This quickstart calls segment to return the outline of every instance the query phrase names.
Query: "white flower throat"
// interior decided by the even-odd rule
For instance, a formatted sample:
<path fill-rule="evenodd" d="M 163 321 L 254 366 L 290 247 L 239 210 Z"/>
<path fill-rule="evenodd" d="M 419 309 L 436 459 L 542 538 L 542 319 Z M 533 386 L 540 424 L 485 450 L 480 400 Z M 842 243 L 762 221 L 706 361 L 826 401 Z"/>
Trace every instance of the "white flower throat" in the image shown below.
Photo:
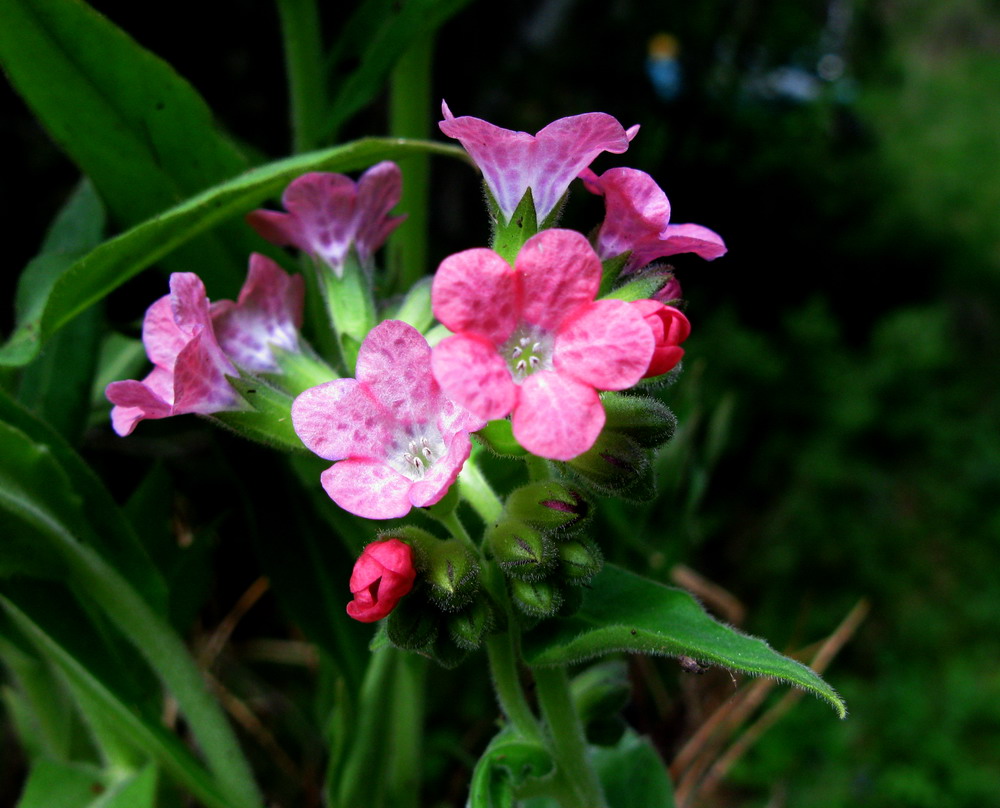
<path fill-rule="evenodd" d="M 554 340 L 551 334 L 538 326 L 522 322 L 501 347 L 500 352 L 504 358 L 514 381 L 519 384 L 526 378 L 537 371 L 552 369 L 552 357 Z"/>

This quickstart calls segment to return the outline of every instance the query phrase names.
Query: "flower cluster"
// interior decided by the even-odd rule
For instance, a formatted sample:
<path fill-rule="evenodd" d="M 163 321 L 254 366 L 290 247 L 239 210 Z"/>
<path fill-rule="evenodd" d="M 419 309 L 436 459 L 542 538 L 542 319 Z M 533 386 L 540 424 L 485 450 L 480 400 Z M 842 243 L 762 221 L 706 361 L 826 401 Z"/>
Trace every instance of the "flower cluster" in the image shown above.
<path fill-rule="evenodd" d="M 338 506 L 367 519 L 390 519 L 441 502 L 473 452 L 470 435 L 498 422 L 505 424 L 523 452 L 567 464 L 584 477 L 630 453 L 641 455 L 662 442 L 670 418 L 643 396 L 613 397 L 678 366 L 691 325 L 679 308 L 680 287 L 668 270 L 649 266 L 656 260 L 686 251 L 710 260 L 725 254 L 723 239 L 704 226 L 670 223 L 670 201 L 648 174 L 621 166 L 597 175 L 589 167 L 600 153 L 623 154 L 639 132 L 600 112 L 559 119 L 534 135 L 506 130 L 474 117 L 455 117 L 445 104 L 440 130 L 463 145 L 482 172 L 499 230 L 523 228 L 511 249 L 472 248 L 446 257 L 434 275 L 425 323 L 433 316 L 448 333 L 429 343 L 422 331 L 398 319 L 377 319 L 373 256 L 404 217 L 390 215 L 402 191 L 400 169 L 388 161 L 373 166 L 356 182 L 340 174 L 308 173 L 292 182 L 281 197 L 286 212 L 257 210 L 246 217 L 263 238 L 307 254 L 323 288 L 340 355 L 299 372 L 314 354 L 301 335 L 304 281 L 261 255 L 252 255 L 247 280 L 236 301 L 209 302 L 200 278 L 187 272 L 171 275 L 170 292 L 147 310 L 142 338 L 153 369 L 144 380 L 114 382 L 107 389 L 115 431 L 127 436 L 140 420 L 187 413 L 215 415 L 254 413 L 292 427 L 301 445 L 334 464 L 320 475 L 320 484 Z M 452 614 L 443 624 L 462 648 L 472 647 L 491 620 L 489 603 L 454 594 L 475 591 L 453 579 L 458 566 L 478 575 L 475 561 L 418 536 L 414 546 L 395 538 L 373 542 L 363 551 L 351 577 L 349 615 L 367 623 L 388 615 L 424 572 L 436 602 Z M 490 528 L 494 556 L 510 567 L 527 612 L 547 615 L 540 591 L 561 592 L 554 569 L 583 581 L 600 566 L 597 547 L 560 528 L 554 532 L 519 515 Z M 570 184 L 579 177 L 588 190 L 605 198 L 605 216 L 592 243 L 578 231 L 553 227 Z M 556 486 L 561 496 L 530 505 L 546 518 L 556 501 L 573 511 L 582 501 L 575 492 Z M 513 214 L 523 205 L 534 205 L 534 219 L 528 226 Z M 267 408 L 248 395 L 266 390 Z M 446 572 L 434 572 L 435 559 L 447 558 Z"/>

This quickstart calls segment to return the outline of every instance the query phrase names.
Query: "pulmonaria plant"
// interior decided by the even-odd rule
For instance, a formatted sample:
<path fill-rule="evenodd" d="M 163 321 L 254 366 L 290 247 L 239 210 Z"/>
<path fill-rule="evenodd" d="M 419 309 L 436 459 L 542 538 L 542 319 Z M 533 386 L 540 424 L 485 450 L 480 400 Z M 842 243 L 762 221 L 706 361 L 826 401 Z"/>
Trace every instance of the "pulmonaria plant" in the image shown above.
<path fill-rule="evenodd" d="M 632 302 L 632 306 L 637 309 L 652 332 L 654 339 L 654 350 L 649 366 L 642 377 L 649 378 L 667 373 L 677 365 L 685 352 L 680 346 L 688 337 L 691 331 L 690 323 L 686 316 L 679 310 L 655 300 L 639 300 Z"/>
<path fill-rule="evenodd" d="M 321 261 L 338 277 L 342 277 L 349 252 L 353 248 L 362 267 L 370 271 L 373 255 L 405 217 L 388 215 L 401 197 L 402 179 L 400 169 L 395 163 L 384 161 L 373 166 L 364 173 L 357 182 L 342 174 L 313 172 L 301 176 L 289 185 L 282 196 L 282 203 L 288 213 L 258 209 L 247 216 L 248 223 L 263 237 L 280 246 L 293 246 Z"/>
<path fill-rule="evenodd" d="M 526 450 L 548 459 L 568 460 L 590 449 L 604 425 L 605 415 L 597 390 L 623 390 L 636 384 L 648 370 L 654 349 L 654 336 L 642 312 L 623 300 L 594 300 L 601 282 L 602 264 L 585 237 L 575 231 L 554 229 L 539 232 L 524 244 L 513 267 L 491 249 L 471 249 L 444 259 L 431 287 L 434 315 L 455 334 L 434 347 L 433 372 L 448 395 L 486 420 L 511 415 L 514 436 Z"/>
<path fill-rule="evenodd" d="M 412 549 L 404 542 L 395 538 L 373 542 L 366 546 L 354 566 L 348 587 L 355 598 L 347 605 L 347 614 L 359 622 L 368 623 L 378 621 L 391 613 L 401 599 L 411 591 L 416 577 Z"/>
<path fill-rule="evenodd" d="M 509 221 L 525 193 L 531 190 L 538 222 L 544 221 L 556 206 L 575 178 L 602 152 L 624 153 L 640 127 L 634 126 L 627 130 L 613 117 L 604 113 L 589 113 L 560 119 L 546 126 L 535 135 L 501 128 L 478 118 L 468 116 L 454 117 L 446 103 L 442 102 L 443 121 L 438 124 L 444 134 L 459 141 L 482 172 L 484 179 L 505 221 Z"/>
<path fill-rule="evenodd" d="M 139 421 L 183 414 L 211 414 L 250 408 L 226 379 L 240 376 L 240 368 L 255 374 L 279 371 L 272 348 L 293 352 L 300 350 L 298 328 L 302 321 L 303 283 L 300 277 L 290 276 L 267 257 L 255 253 L 250 260 L 248 276 L 237 301 L 209 302 L 203 282 L 193 273 L 172 273 L 170 280 L 170 293 L 149 306 L 143 322 L 143 343 L 154 370 L 144 379 L 113 382 L 106 387 L 106 396 L 114 405 L 111 415 L 114 430 L 123 437 L 131 433 Z"/>
<path fill-rule="evenodd" d="M 437 503 L 453 483 L 471 451 L 469 433 L 481 428 L 485 422 L 445 396 L 431 372 L 431 351 L 424 337 L 413 327 L 400 321 L 386 320 L 372 330 L 359 350 L 356 378 L 335 380 L 302 392 L 291 407 L 294 429 L 307 448 L 325 459 L 339 461 L 321 475 L 322 485 L 330 497 L 345 510 L 366 518 L 385 519 L 405 516 L 413 506 L 424 507 Z"/>
<path fill-rule="evenodd" d="M 605 198 L 606 215 L 597 236 L 597 251 L 602 260 L 618 257 L 626 252 L 630 253 L 623 269 L 624 274 L 633 272 L 657 259 L 683 253 L 694 253 L 707 260 L 712 260 L 725 254 L 727 249 L 722 239 L 713 231 L 698 224 L 670 224 L 671 206 L 666 195 L 651 176 L 644 172 L 624 167 L 608 169 L 600 177 L 587 167 L 579 174 L 588 190 Z"/>

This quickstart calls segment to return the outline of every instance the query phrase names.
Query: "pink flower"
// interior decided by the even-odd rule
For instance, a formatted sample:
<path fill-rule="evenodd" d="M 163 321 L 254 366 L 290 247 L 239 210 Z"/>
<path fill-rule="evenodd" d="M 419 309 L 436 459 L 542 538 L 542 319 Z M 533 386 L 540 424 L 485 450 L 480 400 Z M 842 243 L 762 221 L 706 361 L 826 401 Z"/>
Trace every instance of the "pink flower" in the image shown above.
<path fill-rule="evenodd" d="M 589 191 L 605 197 L 606 216 L 597 237 L 597 249 L 602 261 L 632 251 L 623 271 L 628 272 L 641 268 L 655 259 L 681 253 L 692 252 L 710 261 L 725 254 L 727 250 L 721 237 L 707 228 L 693 224 L 669 224 L 671 209 L 667 197 L 650 175 L 638 170 L 620 167 L 610 169 L 600 176 L 587 168 L 579 174 Z"/>
<path fill-rule="evenodd" d="M 432 285 L 432 306 L 439 321 L 456 333 L 435 346 L 432 361 L 435 376 L 448 396 L 483 418 L 496 419 L 511 413 L 513 433 L 523 447 L 539 456 L 565 461 L 590 449 L 604 425 L 605 415 L 596 390 L 621 390 L 636 384 L 647 370 L 654 347 L 653 334 L 639 310 L 622 300 L 594 300 L 601 280 L 602 264 L 583 235 L 570 230 L 552 229 L 540 232 L 524 243 L 513 268 L 491 249 L 472 249 L 445 258 Z"/>
<path fill-rule="evenodd" d="M 459 140 L 479 168 L 506 221 L 510 218 L 527 190 L 531 189 L 539 225 L 558 203 L 574 178 L 602 152 L 623 153 L 639 129 L 636 125 L 626 131 L 616 119 L 604 113 L 589 113 L 560 119 L 546 126 L 535 135 L 503 129 L 480 119 L 467 116 L 455 118 L 446 103 L 442 102 L 442 111 L 445 119 L 438 124 L 445 136 Z"/>
<path fill-rule="evenodd" d="M 326 459 L 339 461 L 321 475 L 321 483 L 328 494 L 340 507 L 364 518 L 385 519 L 404 516 L 413 506 L 424 507 L 439 502 L 454 481 L 471 451 L 469 432 L 482 428 L 484 422 L 447 398 L 431 374 L 430 349 L 422 335 L 410 325 L 390 319 L 373 328 L 360 347 L 356 379 L 338 379 L 304 391 L 292 404 L 292 419 L 296 433 L 310 450 Z"/>
<path fill-rule="evenodd" d="M 247 217 L 248 223 L 264 238 L 281 246 L 293 246 L 324 262 L 341 278 L 349 250 L 353 246 L 363 268 L 370 269 L 373 255 L 406 216 L 389 217 L 389 211 L 400 201 L 402 180 L 400 169 L 395 163 L 384 161 L 368 169 L 356 183 L 344 174 L 309 172 L 290 183 L 282 197 L 282 202 L 288 213 L 265 210 L 252 211 Z"/>
<path fill-rule="evenodd" d="M 661 375 L 673 369 L 683 357 L 684 350 L 678 346 L 687 339 L 691 330 L 690 322 L 682 312 L 675 308 L 667 306 L 655 300 L 638 300 L 631 303 L 641 314 L 653 333 L 655 344 L 653 355 L 648 368 L 644 374 L 644 378 Z"/>
<path fill-rule="evenodd" d="M 298 333 L 303 308 L 303 279 L 289 275 L 270 259 L 255 253 L 250 258 L 248 275 L 237 302 L 225 300 L 210 304 L 202 281 L 192 273 L 173 273 L 170 279 L 171 293 L 155 302 L 147 311 L 143 326 L 143 342 L 154 369 L 142 382 L 131 380 L 110 383 L 105 394 L 114 405 L 111 415 L 113 428 L 121 437 L 130 434 L 140 420 L 192 413 L 208 414 L 248 408 L 224 377 L 240 375 L 237 366 L 254 374 L 279 371 L 271 349 L 272 345 L 290 352 L 299 350 Z"/>
<path fill-rule="evenodd" d="M 299 352 L 299 329 L 302 323 L 304 300 L 304 282 L 302 277 L 288 275 L 271 259 L 256 253 L 251 256 L 248 275 L 236 302 L 225 300 L 212 304 L 211 315 L 215 334 L 225 354 L 238 366 L 253 373 L 272 373 L 281 371 L 271 349 L 275 347 L 286 352 Z"/>
<path fill-rule="evenodd" d="M 653 294 L 653 299 L 661 302 L 667 304 L 681 300 L 683 295 L 681 286 L 675 275 L 670 275 L 663 287 Z"/>
<path fill-rule="evenodd" d="M 410 546 L 397 539 L 393 538 L 383 541 L 377 541 L 367 545 L 355 564 L 350 581 L 350 589 L 355 599 L 347 605 L 347 613 L 354 619 L 364 623 L 371 623 L 386 617 L 396 606 L 401 598 L 411 591 L 416 576 Z"/>
<path fill-rule="evenodd" d="M 143 381 L 128 380 L 110 383 L 106 389 L 106 396 L 114 405 L 111 414 L 113 428 L 121 436 L 129 435 L 141 419 L 157 419 L 179 414 L 194 413 L 207 414 L 229 410 L 245 409 L 246 405 L 226 380 L 226 376 L 239 376 L 238 371 L 222 350 L 213 331 L 209 303 L 202 280 L 192 273 L 173 273 L 170 278 L 170 294 L 156 301 L 147 311 L 143 325 L 143 340 L 147 354 L 155 367 Z"/>

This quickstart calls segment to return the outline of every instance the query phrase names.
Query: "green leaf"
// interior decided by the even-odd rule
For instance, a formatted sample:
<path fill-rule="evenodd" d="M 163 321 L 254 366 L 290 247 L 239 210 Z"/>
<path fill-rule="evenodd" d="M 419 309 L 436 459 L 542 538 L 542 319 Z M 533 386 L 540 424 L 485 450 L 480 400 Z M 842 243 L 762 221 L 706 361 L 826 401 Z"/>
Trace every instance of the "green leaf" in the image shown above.
<path fill-rule="evenodd" d="M 104 784 L 100 770 L 93 766 L 79 763 L 64 763 L 40 757 L 32 766 L 20 800 L 17 804 L 17 808 L 83 808 L 92 804 L 96 795 L 104 791 Z"/>
<path fill-rule="evenodd" d="M 674 808 L 673 788 L 665 765 L 648 739 L 639 736 L 632 731 L 628 731 L 614 749 L 592 748 L 591 758 L 608 801 L 608 808 L 670 808 Z"/>
<path fill-rule="evenodd" d="M 118 782 L 91 804 L 88 808 L 155 808 L 158 773 L 156 768 L 152 765 L 148 765 L 136 774 Z"/>
<path fill-rule="evenodd" d="M 553 762 L 547 749 L 538 742 L 526 739 L 509 732 L 502 732 L 493 739 L 477 763 L 473 773 L 468 804 L 469 808 L 512 808 L 518 789 L 531 779 L 546 776 L 553 768 Z"/>
<path fill-rule="evenodd" d="M 248 167 L 246 159 L 214 125 L 211 110 L 197 92 L 167 64 L 141 46 L 81 0 L 0 0 L 0 58 L 10 79 L 52 137 L 94 183 L 115 218 L 127 226 L 135 224 Z M 233 226 L 198 241 L 178 262 L 201 275 L 212 293 L 235 292 L 243 270 L 242 262 L 253 246 L 252 234 L 244 228 Z"/>
<path fill-rule="evenodd" d="M 741 633 L 717 621 L 707 614 L 691 595 L 682 590 L 668 587 L 607 564 L 585 593 L 581 609 L 573 617 L 548 621 L 524 636 L 524 657 L 530 665 L 565 665 L 614 652 L 628 652 L 656 655 L 687 656 L 706 664 L 719 666 L 757 676 L 771 677 L 804 689 L 828 701 L 842 719 L 846 714 L 845 705 L 837 693 L 810 668 L 775 651 L 764 641 Z"/>
<path fill-rule="evenodd" d="M 106 242 L 68 268 L 54 283 L 41 311 L 20 322 L 7 344 L 0 348 L 0 365 L 22 366 L 36 356 L 43 342 L 81 312 L 178 247 L 223 221 L 246 211 L 277 194 L 295 177 L 311 171 L 349 171 L 365 168 L 378 161 L 427 152 L 464 158 L 464 151 L 455 147 L 427 142 L 369 138 L 325 150 L 285 159 L 249 171 L 201 193 Z"/>

